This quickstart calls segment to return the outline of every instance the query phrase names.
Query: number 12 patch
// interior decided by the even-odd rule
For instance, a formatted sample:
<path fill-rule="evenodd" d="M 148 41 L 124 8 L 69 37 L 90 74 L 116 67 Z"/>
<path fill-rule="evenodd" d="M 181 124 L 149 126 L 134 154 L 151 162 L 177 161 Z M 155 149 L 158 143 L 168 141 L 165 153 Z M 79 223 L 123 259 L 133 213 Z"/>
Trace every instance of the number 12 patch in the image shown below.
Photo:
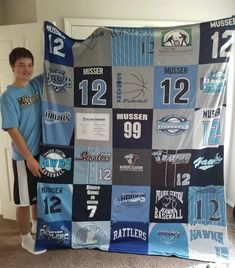
<path fill-rule="evenodd" d="M 194 108 L 196 99 L 196 88 L 197 66 L 195 65 L 188 65 L 184 66 L 163 66 L 155 67 L 154 71 L 155 75 L 154 86 L 154 108 L 169 109 L 173 108 L 177 109 L 181 109 Z"/>
<path fill-rule="evenodd" d="M 72 188 L 70 185 L 60 184 L 54 184 L 38 183 L 38 193 L 37 198 L 39 203 L 44 205 L 38 206 L 38 217 L 43 219 L 48 222 L 58 221 L 62 219 L 66 221 L 67 219 L 67 221 L 71 220 L 72 216 Z"/>
<path fill-rule="evenodd" d="M 112 108 L 112 82 L 111 67 L 95 67 L 83 67 L 75 68 L 74 74 L 75 84 L 74 82 L 75 87 L 74 90 L 75 96 L 74 103 L 75 107 L 90 108 Z"/>

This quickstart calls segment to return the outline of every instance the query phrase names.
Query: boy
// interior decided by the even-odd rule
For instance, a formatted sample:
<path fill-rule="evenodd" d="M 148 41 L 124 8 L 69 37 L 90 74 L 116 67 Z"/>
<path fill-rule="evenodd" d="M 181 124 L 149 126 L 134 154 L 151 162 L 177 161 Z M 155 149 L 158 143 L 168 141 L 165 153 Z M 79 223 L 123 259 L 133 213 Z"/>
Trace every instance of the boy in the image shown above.
<path fill-rule="evenodd" d="M 37 177 L 41 177 L 41 169 L 38 162 L 39 147 L 41 135 L 41 96 L 43 88 L 43 75 L 38 76 L 31 80 L 33 74 L 34 60 L 32 53 L 28 50 L 22 47 L 18 47 L 13 49 L 9 55 L 9 62 L 15 77 L 13 83 L 7 87 L 6 91 L 2 95 L 0 100 L 1 104 L 2 125 L 2 129 L 8 132 L 12 140 L 12 158 L 14 178 L 14 201 L 16 205 L 16 218 L 22 238 L 21 246 L 32 254 L 36 255 L 44 253 L 47 250 L 35 251 L 35 242 L 30 233 L 30 205 L 31 207 L 33 223 L 32 227 L 35 233 L 35 227 L 37 216 L 36 204 L 37 202 Z"/>

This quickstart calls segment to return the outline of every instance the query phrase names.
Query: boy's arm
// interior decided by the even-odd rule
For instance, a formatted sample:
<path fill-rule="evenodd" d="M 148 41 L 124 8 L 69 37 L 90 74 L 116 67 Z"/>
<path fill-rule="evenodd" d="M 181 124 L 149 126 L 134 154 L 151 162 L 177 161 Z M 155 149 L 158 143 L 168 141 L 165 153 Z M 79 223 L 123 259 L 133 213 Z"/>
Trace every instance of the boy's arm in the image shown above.
<path fill-rule="evenodd" d="M 39 165 L 39 164 L 33 156 L 28 148 L 28 147 L 24 139 L 21 134 L 17 128 L 10 128 L 9 127 L 8 132 L 12 140 L 19 150 L 20 152 L 23 156 L 27 163 L 27 166 L 34 176 L 41 177 L 41 173 L 42 171 Z"/>

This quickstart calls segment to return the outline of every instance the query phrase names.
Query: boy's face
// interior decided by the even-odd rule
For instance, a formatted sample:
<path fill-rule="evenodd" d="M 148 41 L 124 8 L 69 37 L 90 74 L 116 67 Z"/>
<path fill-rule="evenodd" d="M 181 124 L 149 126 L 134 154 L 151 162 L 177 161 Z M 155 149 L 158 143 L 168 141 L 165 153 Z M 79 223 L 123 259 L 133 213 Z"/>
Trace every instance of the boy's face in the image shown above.
<path fill-rule="evenodd" d="M 30 80 L 33 74 L 33 66 L 32 59 L 30 58 L 20 58 L 16 60 L 15 64 L 11 66 L 12 69 L 15 75 L 16 79 L 21 80 L 27 81 Z"/>

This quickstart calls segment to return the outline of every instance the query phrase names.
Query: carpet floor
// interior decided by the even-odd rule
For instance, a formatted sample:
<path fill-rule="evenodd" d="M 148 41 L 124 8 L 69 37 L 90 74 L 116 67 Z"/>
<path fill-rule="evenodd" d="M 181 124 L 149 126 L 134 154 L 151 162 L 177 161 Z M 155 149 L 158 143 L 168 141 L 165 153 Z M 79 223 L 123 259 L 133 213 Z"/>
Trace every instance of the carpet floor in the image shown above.
<path fill-rule="evenodd" d="M 77 267 L 86 268 L 110 268 L 114 267 L 119 268 L 196 268 L 235 268 L 235 221 L 232 215 L 232 208 L 227 205 L 228 213 L 228 233 L 229 247 L 231 258 L 231 264 L 225 264 L 207 263 L 199 261 L 182 259 L 175 257 L 151 256 L 132 254 L 114 253 L 97 250 L 83 249 L 80 250 L 76 249 L 50 250 L 44 254 L 37 256 L 31 255 L 21 248 L 19 232 L 15 221 L 3 219 L 0 215 L 0 268 L 38 268 L 42 267 L 53 268 L 73 268 Z"/>

